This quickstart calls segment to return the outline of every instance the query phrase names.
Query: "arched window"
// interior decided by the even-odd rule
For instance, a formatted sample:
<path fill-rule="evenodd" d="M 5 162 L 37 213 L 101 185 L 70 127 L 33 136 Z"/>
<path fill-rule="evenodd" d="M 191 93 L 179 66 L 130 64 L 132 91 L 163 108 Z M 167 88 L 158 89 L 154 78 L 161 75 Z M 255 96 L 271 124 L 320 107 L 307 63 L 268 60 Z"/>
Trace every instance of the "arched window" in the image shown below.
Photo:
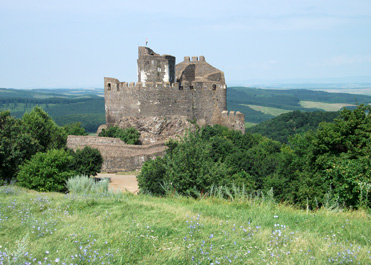
<path fill-rule="evenodd" d="M 108 83 L 107 86 L 107 90 L 110 91 L 111 91 L 111 83 Z"/>

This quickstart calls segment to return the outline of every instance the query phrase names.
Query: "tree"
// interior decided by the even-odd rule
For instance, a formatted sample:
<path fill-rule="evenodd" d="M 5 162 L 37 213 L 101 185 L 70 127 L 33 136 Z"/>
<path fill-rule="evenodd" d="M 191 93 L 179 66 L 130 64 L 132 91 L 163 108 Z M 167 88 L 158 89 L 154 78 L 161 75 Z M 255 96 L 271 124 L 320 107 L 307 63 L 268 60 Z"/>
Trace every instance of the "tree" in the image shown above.
<path fill-rule="evenodd" d="M 73 156 L 69 152 L 62 149 L 51 149 L 45 153 L 39 152 L 35 154 L 32 158 L 20 166 L 20 170 L 17 176 L 18 185 L 29 189 L 33 189 L 37 191 L 50 191 L 61 192 L 66 191 L 66 181 L 77 173 L 70 167 L 73 165 Z"/>
<path fill-rule="evenodd" d="M 29 134 L 39 143 L 38 152 L 44 152 L 51 149 L 55 149 L 64 148 L 66 145 L 67 135 L 63 128 L 56 125 L 53 120 L 49 117 L 47 113 L 43 111 L 40 107 L 36 107 L 29 113 L 25 113 L 22 118 L 22 122 L 25 132 Z"/>
<path fill-rule="evenodd" d="M 24 132 L 22 128 L 22 124 L 20 120 L 14 119 L 12 116 L 11 118 L 9 110 L 4 112 L 0 112 L 0 186 L 5 180 L 5 182 L 9 181 L 15 177 L 18 171 L 18 167 L 26 160 L 30 158 L 37 151 L 38 143 L 34 140 L 30 134 Z"/>
<path fill-rule="evenodd" d="M 82 149 L 77 149 L 73 154 L 74 158 L 73 165 L 74 170 L 80 175 L 93 176 L 100 172 L 103 161 L 103 159 L 98 149 L 92 148 L 87 146 Z"/>

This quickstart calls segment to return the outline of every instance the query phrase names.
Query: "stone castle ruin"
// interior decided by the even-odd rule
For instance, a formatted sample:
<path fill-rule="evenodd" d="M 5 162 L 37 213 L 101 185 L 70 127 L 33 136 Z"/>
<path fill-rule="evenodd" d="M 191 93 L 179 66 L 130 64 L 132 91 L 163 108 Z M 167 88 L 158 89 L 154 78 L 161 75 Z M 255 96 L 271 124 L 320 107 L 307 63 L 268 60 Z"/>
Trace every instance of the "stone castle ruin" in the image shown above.
<path fill-rule="evenodd" d="M 138 70 L 138 83 L 121 82 L 114 78 L 104 78 L 106 125 L 102 125 L 98 130 L 108 126 L 118 126 L 122 128 L 134 127 L 140 132 L 142 145 L 128 145 L 116 138 L 85 136 L 68 136 L 67 146 L 75 150 L 87 146 L 98 149 L 103 157 L 102 171 L 107 172 L 129 171 L 139 169 L 145 161 L 164 154 L 166 149 L 165 141 L 172 137 L 183 134 L 186 129 L 194 127 L 195 122 L 200 126 L 219 124 L 245 133 L 244 116 L 241 112 L 227 111 L 227 100 L 224 73 L 207 63 L 204 57 L 184 57 L 184 61 L 176 65 L 174 56 L 166 55 L 159 55 L 149 48 L 145 47 L 139 47 Z"/>
<path fill-rule="evenodd" d="M 206 62 L 205 57 L 184 57 L 184 61 L 176 65 L 174 56 L 168 55 L 159 55 L 149 48 L 145 47 L 139 47 L 138 66 L 138 83 L 121 82 L 114 78 L 104 78 L 106 125 L 111 126 L 115 125 L 122 128 L 135 127 L 141 134 L 142 144 L 153 143 L 181 134 L 195 122 L 200 126 L 219 124 L 244 132 L 244 115 L 239 112 L 227 111 L 226 87 L 224 73 Z"/>

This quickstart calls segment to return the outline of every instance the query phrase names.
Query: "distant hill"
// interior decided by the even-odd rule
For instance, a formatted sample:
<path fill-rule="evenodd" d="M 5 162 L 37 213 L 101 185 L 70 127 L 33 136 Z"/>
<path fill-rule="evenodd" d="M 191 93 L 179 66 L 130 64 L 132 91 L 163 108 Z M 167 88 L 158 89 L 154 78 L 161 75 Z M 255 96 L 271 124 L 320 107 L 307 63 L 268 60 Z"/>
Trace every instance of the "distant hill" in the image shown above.
<path fill-rule="evenodd" d="M 326 110 L 337 111 L 344 107 L 351 107 L 357 104 L 371 104 L 371 96 L 345 93 L 331 93 L 327 92 L 302 89 L 290 89 L 286 90 L 278 89 L 264 89 L 241 87 L 231 87 L 227 89 L 228 106 L 228 110 L 240 111 L 245 113 L 245 121 L 252 123 L 259 123 L 270 119 L 283 113 L 298 110 L 305 112 L 312 111 Z"/>
<path fill-rule="evenodd" d="M 283 143 L 287 143 L 289 137 L 295 134 L 301 133 L 305 132 L 309 130 L 315 130 L 321 122 L 331 122 L 339 116 L 339 112 L 330 112 L 320 111 L 310 112 L 292 111 L 294 112 L 285 113 L 278 116 L 270 120 L 261 123 L 253 127 L 246 129 L 247 132 L 254 133 L 258 133 L 274 140 L 279 141 Z"/>
<path fill-rule="evenodd" d="M 103 89 L 34 89 L 30 90 L 10 89 L 6 89 L 0 88 L 0 110 L 10 110 L 12 115 L 18 118 L 22 117 L 25 111 L 30 111 L 36 106 L 42 107 L 53 119 L 60 126 L 74 122 L 81 122 L 82 126 L 89 132 L 96 132 L 98 126 L 105 123 L 104 97 L 102 97 L 104 93 Z"/>
<path fill-rule="evenodd" d="M 345 93 L 331 93 L 320 91 L 301 89 L 264 89 L 241 87 L 230 87 L 227 91 L 227 104 L 228 110 L 240 111 L 245 114 L 245 121 L 254 124 L 269 120 L 281 114 L 299 110 L 303 112 L 324 110 L 329 111 L 335 111 L 339 110 L 343 107 L 350 107 L 358 103 L 362 103 L 367 104 L 371 103 L 371 96 L 349 94 Z M 0 110 L 10 110 L 12 115 L 18 118 L 22 117 L 23 113 L 30 110 L 37 105 L 43 108 L 55 120 L 58 125 L 63 125 L 74 122 L 81 122 L 83 127 L 89 132 L 95 132 L 98 126 L 105 123 L 104 90 L 95 88 L 87 89 L 35 89 L 25 90 L 0 88 Z"/>

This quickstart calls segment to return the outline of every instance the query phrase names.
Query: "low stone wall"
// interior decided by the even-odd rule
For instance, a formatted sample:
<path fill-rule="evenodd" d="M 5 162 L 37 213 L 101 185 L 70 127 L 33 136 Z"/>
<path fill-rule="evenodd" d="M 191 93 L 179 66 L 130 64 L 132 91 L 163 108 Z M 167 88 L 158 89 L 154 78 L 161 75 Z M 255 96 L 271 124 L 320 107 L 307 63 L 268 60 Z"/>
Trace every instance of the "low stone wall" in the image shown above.
<path fill-rule="evenodd" d="M 117 138 L 89 136 L 75 136 L 69 135 L 67 141 L 67 147 L 74 150 L 81 149 L 86 146 L 98 149 L 100 151 L 103 158 L 102 172 L 109 172 L 130 171 L 140 169 L 144 162 L 153 158 L 164 155 L 166 148 L 165 141 L 154 143 L 156 144 L 142 145 L 129 145 Z"/>

